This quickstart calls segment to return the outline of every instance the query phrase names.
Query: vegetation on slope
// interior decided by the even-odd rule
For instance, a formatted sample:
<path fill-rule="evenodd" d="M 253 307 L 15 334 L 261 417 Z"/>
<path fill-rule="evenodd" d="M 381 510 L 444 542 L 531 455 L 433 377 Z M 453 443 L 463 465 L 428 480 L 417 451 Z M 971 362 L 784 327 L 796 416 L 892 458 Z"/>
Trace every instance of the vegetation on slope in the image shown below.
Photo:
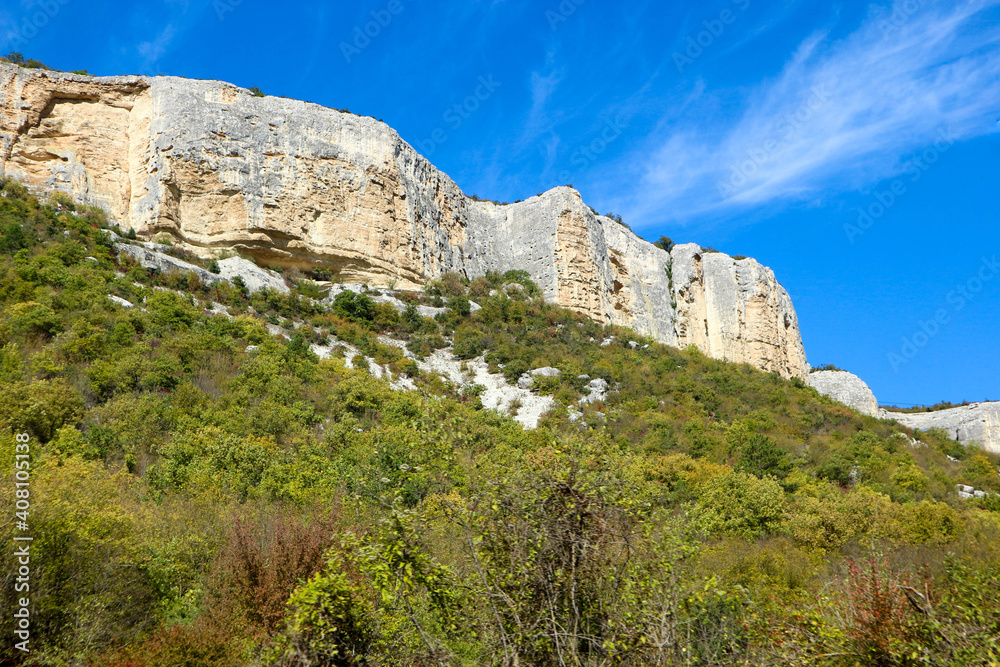
<path fill-rule="evenodd" d="M 915 445 L 903 427 L 859 415 L 794 381 L 660 345 L 544 303 L 537 288 L 520 272 L 466 281 L 451 275 L 404 299 L 451 306 L 434 320 L 351 295 L 323 306 L 305 280 L 288 296 L 146 271 L 115 255 L 102 213 L 58 200 L 43 205 L 13 182 L 0 182 L 0 507 L 13 514 L 13 432 L 31 433 L 32 653 L 22 656 L 5 639 L 0 660 L 12 664 L 156 667 L 171 665 L 959 665 L 996 663 L 1000 619 L 1000 505 L 993 496 L 961 502 L 955 483 L 1000 492 L 996 458 L 929 432 Z M 583 374 L 610 382 L 606 401 L 587 405 L 574 423 L 560 407 L 530 433 L 439 377 L 421 375 L 400 350 L 377 341 L 382 332 L 404 340 L 419 355 L 451 342 L 461 358 L 482 356 L 510 379 L 541 365 L 563 370 L 538 388 L 568 408 L 583 395 Z M 319 360 L 308 345 L 345 339 L 398 374 L 414 376 L 421 391 L 402 392 L 337 358 Z M 4 609 L 14 608 L 14 552 L 5 547 L 0 565 Z M 302 323 L 287 339 L 271 336 L 264 325 Z M 233 318 L 207 312 L 209 301 L 226 304 Z M 13 618 L 3 615 L 0 636 L 12 638 Z M 16 526 L 4 522 L 0 537 L 9 546 Z M 136 305 L 127 309 L 107 298 L 110 293 Z"/>
<path fill-rule="evenodd" d="M 933 412 L 953 409 L 973 405 L 968 401 L 964 401 L 960 403 L 955 403 L 948 401 L 943 401 L 936 404 L 927 406 L 908 406 L 904 407 L 894 406 L 883 406 L 883 408 L 894 412 L 907 413 L 918 413 Z M 984 402 L 991 402 L 991 399 L 984 399 Z"/>
<path fill-rule="evenodd" d="M 33 58 L 27 58 L 20 52 L 11 52 L 0 58 L 0 62 L 4 62 L 22 67 L 28 69 L 36 69 L 52 71 L 58 71 Z M 82 75 L 88 75 L 87 70 L 77 70 L 70 73 Z"/>

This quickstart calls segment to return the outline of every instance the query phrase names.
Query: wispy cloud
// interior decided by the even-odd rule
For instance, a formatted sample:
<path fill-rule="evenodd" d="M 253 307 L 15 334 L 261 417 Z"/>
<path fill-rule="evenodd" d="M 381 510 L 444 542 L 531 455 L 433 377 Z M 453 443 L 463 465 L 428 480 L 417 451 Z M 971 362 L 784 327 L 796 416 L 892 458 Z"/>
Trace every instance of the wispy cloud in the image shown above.
<path fill-rule="evenodd" d="M 687 100 L 685 114 L 670 109 L 671 122 L 662 124 L 641 148 L 627 156 L 618 172 L 627 176 L 631 184 L 614 183 L 626 193 L 617 206 L 639 225 L 663 222 L 665 214 L 679 222 L 701 214 L 752 207 L 779 201 L 807 200 L 831 191 L 859 188 L 900 172 L 907 156 L 934 142 L 943 130 L 960 140 L 998 131 L 996 120 L 1000 106 L 1000 25 L 995 18 L 1000 0 L 963 0 L 959 2 L 906 1 L 892 6 L 873 6 L 861 27 L 845 39 L 832 42 L 824 31 L 806 37 L 778 75 L 747 90 L 706 91 L 695 82 L 696 101 Z"/>
<path fill-rule="evenodd" d="M 548 72 L 544 74 L 539 71 L 532 71 L 530 81 L 531 103 L 524 125 L 524 129 L 519 141 L 518 148 L 522 148 L 534 144 L 541 136 L 550 135 L 557 118 L 553 118 L 549 105 L 556 90 L 562 80 L 562 72 L 552 67 L 550 61 Z"/>
<path fill-rule="evenodd" d="M 137 45 L 137 50 L 141 60 L 141 66 L 143 73 L 149 73 L 155 70 L 157 64 L 160 59 L 168 50 L 177 32 L 176 28 L 173 23 L 166 25 L 154 39 L 142 42 Z"/>

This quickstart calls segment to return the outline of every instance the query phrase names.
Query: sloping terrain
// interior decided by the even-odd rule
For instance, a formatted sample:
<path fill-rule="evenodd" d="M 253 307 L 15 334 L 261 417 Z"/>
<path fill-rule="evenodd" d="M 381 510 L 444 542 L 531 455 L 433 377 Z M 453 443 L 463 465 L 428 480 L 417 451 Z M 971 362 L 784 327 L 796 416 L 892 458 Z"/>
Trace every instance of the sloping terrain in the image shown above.
<path fill-rule="evenodd" d="M 31 534 L 31 664 L 164 667 L 168 665 L 359 665 L 988 664 L 995 660 L 1000 614 L 1000 479 L 995 455 L 847 409 L 795 379 L 668 346 L 548 302 L 528 273 L 444 274 L 421 290 L 351 290 L 320 283 L 291 268 L 280 275 L 289 291 L 250 288 L 242 277 L 202 280 L 198 271 L 145 266 L 109 234 L 103 210 L 77 206 L 64 197 L 41 203 L 15 182 L 2 181 L 0 193 L 0 508 L 16 507 L 14 433 L 29 436 L 31 509 L 24 528 L 4 522 L 0 538 Z M 513 388 L 550 406 L 532 430 L 487 405 Z M 16 559 L 9 548 L 0 557 L 3 609 L 15 608 Z M 221 277 L 221 268 L 177 247 L 152 250 Z M 9 641 L 0 646 L 0 662 L 21 662 Z M 13 637 L 13 617 L 3 616 L 0 634 Z"/>
<path fill-rule="evenodd" d="M 267 266 L 334 275 L 347 282 L 415 289 L 450 272 L 472 279 L 513 270 L 525 270 L 549 302 L 678 347 L 694 345 L 712 357 L 745 363 L 789 377 L 806 377 L 806 358 L 792 300 L 771 271 L 752 259 L 736 259 L 689 244 L 666 249 L 648 243 L 612 217 L 597 215 L 572 187 L 560 187 L 521 202 L 503 204 L 471 198 L 383 122 L 299 101 L 254 95 L 228 83 L 166 77 L 95 77 L 21 68 L 0 61 L 0 174 L 22 181 L 37 192 L 60 191 L 79 203 L 102 206 L 122 228 L 136 231 L 147 240 L 164 235 L 202 257 L 232 249 Z"/>

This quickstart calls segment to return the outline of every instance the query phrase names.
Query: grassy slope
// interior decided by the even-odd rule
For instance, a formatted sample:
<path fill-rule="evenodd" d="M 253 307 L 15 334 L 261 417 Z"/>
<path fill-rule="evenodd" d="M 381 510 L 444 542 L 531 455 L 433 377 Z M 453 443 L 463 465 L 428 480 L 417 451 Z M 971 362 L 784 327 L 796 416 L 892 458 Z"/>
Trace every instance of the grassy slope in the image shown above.
<path fill-rule="evenodd" d="M 835 653 L 834 664 L 904 664 L 910 650 L 939 665 L 988 655 L 988 637 L 996 634 L 997 502 L 957 500 L 956 482 L 1000 492 L 996 457 L 962 448 L 939 434 L 920 434 L 923 446 L 911 447 L 902 427 L 859 415 L 794 381 L 657 344 L 544 303 L 526 275 L 489 276 L 469 283 L 451 275 L 406 300 L 454 308 L 434 321 L 355 299 L 331 310 L 313 303 L 314 290 L 296 274 L 293 295 L 248 294 L 229 284 L 207 287 L 185 275 L 156 275 L 118 260 L 101 230 L 103 215 L 62 201 L 41 204 L 14 183 L 4 183 L 0 200 L 0 422 L 6 441 L 0 456 L 0 506 L 13 507 L 12 428 L 34 437 L 31 523 L 38 566 L 33 583 L 36 664 L 64 664 L 83 656 L 95 664 L 230 664 L 305 664 L 356 651 L 377 664 L 492 663 L 516 654 L 522 664 L 546 664 L 571 654 L 583 664 L 666 664 L 696 653 L 704 664 L 736 664 L 752 653 L 761 664 Z M 310 342 L 345 340 L 398 373 L 420 374 L 399 351 L 376 342 L 379 332 L 409 340 L 411 350 L 425 355 L 451 338 L 460 357 L 483 355 L 512 380 L 528 369 L 553 365 L 564 372 L 539 388 L 567 407 L 582 396 L 584 374 L 610 381 L 607 402 L 585 407 L 581 425 L 557 409 L 532 433 L 505 417 L 481 410 L 476 397 L 435 377 L 416 377 L 421 392 L 401 393 L 336 359 L 321 362 L 307 350 Z M 979 590 L 965 607 L 926 615 L 902 585 L 934 589 L 934 603 Z M 289 341 L 268 336 L 263 323 L 304 322 Z M 11 602 L 13 562 L 5 551 L 3 595 Z M 227 304 L 233 319 L 204 313 L 208 300 Z M 106 299 L 110 293 L 142 306 L 126 310 Z M 484 307 L 467 315 L 469 297 Z"/>

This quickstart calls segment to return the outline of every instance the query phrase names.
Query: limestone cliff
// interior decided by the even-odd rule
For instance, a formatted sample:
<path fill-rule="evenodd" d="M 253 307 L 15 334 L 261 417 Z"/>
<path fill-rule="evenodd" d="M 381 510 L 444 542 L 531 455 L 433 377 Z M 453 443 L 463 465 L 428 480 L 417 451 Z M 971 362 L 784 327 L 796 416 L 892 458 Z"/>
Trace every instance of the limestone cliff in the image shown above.
<path fill-rule="evenodd" d="M 0 174 L 19 179 L 37 190 L 62 190 L 80 201 L 101 205 L 123 225 L 148 236 L 165 231 L 202 254 L 229 247 L 271 266 L 331 268 L 348 281 L 415 287 L 448 271 L 474 277 L 491 270 L 527 269 L 549 299 L 603 322 L 625 326 L 673 346 L 695 345 L 711 356 L 746 363 L 787 376 L 806 377 L 805 355 L 792 302 L 771 271 L 751 259 L 738 260 L 691 245 L 678 246 L 668 255 L 609 218 L 595 215 L 572 188 L 559 188 L 517 204 L 501 205 L 471 199 L 384 123 L 303 102 L 254 95 L 227 83 L 163 77 L 88 77 L 19 68 L 0 63 Z"/>
<path fill-rule="evenodd" d="M 921 430 L 942 429 L 950 436 L 966 445 L 975 443 L 982 446 L 985 450 L 1000 454 L 1000 402 L 988 402 L 968 405 L 934 412 L 912 413 L 902 413 L 883 411 L 884 416 L 895 420 L 911 428 Z"/>
<path fill-rule="evenodd" d="M 810 373 L 806 382 L 820 393 L 844 404 L 867 416 L 882 417 L 883 413 L 871 388 L 858 376 L 845 371 L 818 371 Z"/>
<path fill-rule="evenodd" d="M 1000 402 L 985 402 L 932 412 L 905 413 L 889 411 L 879 407 L 878 402 L 871 388 L 860 377 L 845 371 L 820 371 L 811 373 L 808 378 L 808 384 L 819 392 L 867 415 L 885 419 L 892 419 L 907 427 L 917 430 L 942 429 L 950 437 L 966 445 L 978 445 L 991 452 L 1000 453 Z"/>

